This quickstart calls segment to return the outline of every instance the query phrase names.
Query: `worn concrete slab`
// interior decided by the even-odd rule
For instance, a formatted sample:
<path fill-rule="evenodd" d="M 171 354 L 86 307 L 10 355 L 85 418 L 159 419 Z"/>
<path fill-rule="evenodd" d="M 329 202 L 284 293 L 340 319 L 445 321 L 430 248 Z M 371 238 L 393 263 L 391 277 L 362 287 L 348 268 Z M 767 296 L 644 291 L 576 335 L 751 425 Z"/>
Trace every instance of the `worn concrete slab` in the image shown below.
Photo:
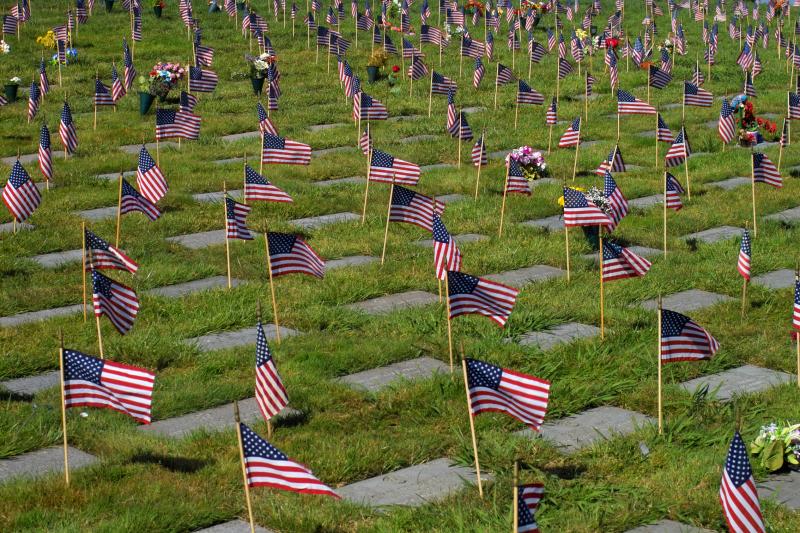
<path fill-rule="evenodd" d="M 689 312 L 708 307 L 725 302 L 734 301 L 735 299 L 726 295 L 695 289 L 691 289 L 666 296 L 662 298 L 663 308 L 681 313 Z M 657 299 L 652 299 L 641 303 L 641 307 L 651 310 L 657 310 Z"/>
<path fill-rule="evenodd" d="M 142 145 L 140 144 L 133 144 L 131 145 L 124 145 L 119 147 L 120 150 L 127 153 L 136 154 L 140 152 Z M 179 148 L 179 144 L 174 141 L 160 141 L 158 144 L 159 150 L 162 150 L 168 148 Z M 155 153 L 157 147 L 156 143 L 148 143 L 144 146 L 146 146 L 147 150 L 153 153 Z"/>
<path fill-rule="evenodd" d="M 632 433 L 639 427 L 655 423 L 654 419 L 643 414 L 611 406 L 600 406 L 563 419 L 544 423 L 541 429 L 541 437 L 548 441 L 565 453 L 570 454 L 601 441 L 610 439 L 618 435 L 623 436 Z M 516 433 L 529 437 L 535 435 L 529 428 Z"/>
<path fill-rule="evenodd" d="M 645 169 L 643 166 L 634 164 L 626 164 L 626 172 L 634 172 L 639 171 Z"/>
<path fill-rule="evenodd" d="M 787 473 L 770 475 L 767 481 L 757 484 L 758 494 L 761 501 L 771 500 L 792 510 L 796 510 L 800 509 L 800 472 L 796 471 L 791 471 Z"/>
<path fill-rule="evenodd" d="M 641 526 L 627 531 L 626 533 L 712 533 L 714 531 L 693 526 L 670 520 L 661 520 L 661 521 L 651 524 Z"/>
<path fill-rule="evenodd" d="M 179 235 L 166 238 L 166 241 L 178 244 L 190 249 L 199 249 L 214 245 L 224 244 L 226 239 L 226 233 L 224 229 L 189 234 Z"/>
<path fill-rule="evenodd" d="M 443 169 L 451 169 L 455 168 L 455 165 L 447 163 L 439 163 L 437 164 L 425 165 L 420 167 L 421 173 L 424 173 L 436 170 Z"/>
<path fill-rule="evenodd" d="M 726 226 L 721 226 L 719 227 L 705 230 L 687 235 L 682 238 L 686 240 L 694 239 L 708 244 L 741 236 L 743 229 L 738 227 Z"/>
<path fill-rule="evenodd" d="M 341 185 L 358 184 L 365 184 L 367 178 L 359 176 L 354 176 L 350 177 L 338 178 L 332 179 L 312 182 L 312 185 L 319 187 L 329 187 Z"/>
<path fill-rule="evenodd" d="M 646 138 L 653 138 L 657 135 L 656 134 L 655 130 L 648 130 L 646 131 L 640 132 L 636 134 L 636 136 Z"/>
<path fill-rule="evenodd" d="M 558 180 L 554 178 L 543 178 L 533 181 L 529 181 L 529 187 L 534 188 L 542 185 L 561 184 L 564 182 L 562 180 Z"/>
<path fill-rule="evenodd" d="M 219 288 L 227 288 L 227 276 L 214 276 L 212 277 L 152 289 L 146 292 L 153 295 L 176 298 L 197 292 Z M 236 278 L 232 278 L 230 286 L 235 287 L 245 282 Z"/>
<path fill-rule="evenodd" d="M 196 533 L 251 533 L 250 523 L 240 519 L 237 519 L 200 530 L 197 530 Z M 257 525 L 255 527 L 255 533 L 271 533 L 271 531 Z"/>
<path fill-rule="evenodd" d="M 791 224 L 793 222 L 800 220 L 800 206 L 791 208 L 781 212 L 766 216 L 765 219 L 770 220 L 774 220 Z"/>
<path fill-rule="evenodd" d="M 139 425 L 138 429 L 144 432 L 166 437 L 179 438 L 200 430 L 212 432 L 219 431 L 235 426 L 234 417 L 234 403 L 224 405 L 172 418 L 155 421 L 148 425 Z M 238 402 L 241 420 L 246 423 L 263 419 L 255 398 L 248 398 Z M 286 407 L 275 417 L 279 420 L 283 418 L 293 418 L 302 414 L 298 411 L 290 407 Z"/>
<path fill-rule="evenodd" d="M 115 205 L 107 207 L 98 208 L 74 212 L 75 215 L 86 220 L 93 221 L 98 221 L 113 218 L 117 216 L 117 211 L 118 207 Z"/>
<path fill-rule="evenodd" d="M 671 103 L 669 104 L 665 104 L 661 106 L 660 105 L 661 109 L 671 110 L 673 109 L 677 109 L 681 108 L 683 104 L 681 103 Z"/>
<path fill-rule="evenodd" d="M 312 125 L 307 128 L 312 132 L 317 132 L 329 130 L 347 126 L 351 125 L 344 123 L 330 123 L 328 124 L 322 124 Z"/>
<path fill-rule="evenodd" d="M 461 235 L 452 236 L 458 245 L 459 244 L 477 242 L 489 239 L 487 236 L 479 234 L 461 234 Z M 431 248 L 433 247 L 433 241 L 434 240 L 430 239 L 415 241 L 414 245 L 415 244 L 419 246 Z"/>
<path fill-rule="evenodd" d="M 225 142 L 235 142 L 241 140 L 256 138 L 261 138 L 261 131 L 249 131 L 235 134 L 231 134 L 220 137 Z"/>
<path fill-rule="evenodd" d="M 603 143 L 605 141 L 596 140 L 592 140 L 594 141 L 585 141 L 581 142 L 580 147 L 583 148 L 589 148 Z"/>
<path fill-rule="evenodd" d="M 257 328 L 254 326 L 238 330 L 207 334 L 202 336 L 186 339 L 185 343 L 197 346 L 198 350 L 202 352 L 207 352 L 256 344 Z M 269 341 L 276 339 L 276 329 L 274 324 L 269 323 L 262 325 L 266 339 Z M 280 331 L 281 339 L 292 337 L 301 334 L 296 330 L 284 327 L 280 327 Z"/>
<path fill-rule="evenodd" d="M 747 177 L 733 177 L 721 181 L 713 182 L 708 184 L 709 186 L 714 187 L 720 188 L 726 190 L 731 190 L 741 186 L 747 185 L 751 185 L 751 178 Z"/>
<path fill-rule="evenodd" d="M 709 375 L 696 378 L 680 384 L 683 389 L 690 393 L 694 393 L 699 388 L 707 386 L 710 393 L 719 387 L 715 398 L 724 401 L 732 399 L 734 395 L 749 394 L 760 392 L 784 383 L 792 383 L 797 377 L 786 373 L 749 365 L 744 366 Z"/>
<path fill-rule="evenodd" d="M 658 205 L 663 202 L 663 195 L 659 194 L 632 199 L 628 201 L 629 206 L 633 208 L 643 209 Z"/>
<path fill-rule="evenodd" d="M 0 460 L 0 483 L 5 482 L 17 477 L 36 477 L 44 475 L 60 473 L 63 477 L 64 461 L 63 448 L 59 446 L 54 446 L 27 453 L 7 459 Z M 99 458 L 69 446 L 68 450 L 70 473 L 97 462 Z"/>
<path fill-rule="evenodd" d="M 313 158 L 323 156 L 334 153 L 353 151 L 358 148 L 355 146 L 339 146 L 335 147 L 329 147 L 331 148 L 312 150 L 311 154 Z"/>
<path fill-rule="evenodd" d="M 555 215 L 541 219 L 531 220 L 522 222 L 521 225 L 548 230 L 549 231 L 560 231 L 564 229 L 563 216 L 559 214 L 560 215 Z"/>
<path fill-rule="evenodd" d="M 706 127 L 716 130 L 718 129 L 718 120 L 711 120 L 705 122 Z"/>
<path fill-rule="evenodd" d="M 58 386 L 60 382 L 59 377 L 59 371 L 52 371 L 41 374 L 0 382 L 1 386 L 14 393 L 22 395 L 34 395 L 42 390 Z"/>
<path fill-rule="evenodd" d="M 433 141 L 439 139 L 440 136 L 423 134 L 424 135 L 416 135 L 403 138 L 399 139 L 398 142 L 406 144 L 408 143 L 412 143 L 426 141 Z"/>
<path fill-rule="evenodd" d="M 524 334 L 519 340 L 519 344 L 526 346 L 533 346 L 537 347 L 543 351 L 546 351 L 561 344 L 566 344 L 576 340 L 594 337 L 600 335 L 600 329 L 594 326 L 573 322 L 561 324 L 550 329 L 542 331 L 534 331 Z"/>
<path fill-rule="evenodd" d="M 65 264 L 81 261 L 82 259 L 82 250 L 79 249 L 73 250 L 43 254 L 29 258 L 45 268 L 56 268 Z"/>
<path fill-rule="evenodd" d="M 76 304 L 62 307 L 22 313 L 4 317 L 0 317 L 0 327 L 12 327 L 29 323 L 37 322 L 49 319 L 55 317 L 64 316 L 81 312 L 83 308 L 82 304 Z"/>
<path fill-rule="evenodd" d="M 25 154 L 19 156 L 19 160 L 21 164 L 26 165 L 32 163 L 38 163 L 38 151 L 37 153 Z M 11 156 L 0 159 L 3 163 L 11 167 L 17 159 L 17 156 Z M 63 159 L 64 155 L 64 151 L 52 151 L 51 158 L 54 159 Z"/>
<path fill-rule="evenodd" d="M 532 266 L 489 275 L 485 277 L 491 280 L 516 287 L 522 287 L 532 282 L 544 281 L 567 275 L 565 270 L 547 265 L 535 265 Z"/>
<path fill-rule="evenodd" d="M 453 203 L 465 200 L 468 198 L 465 195 L 456 193 L 449 194 L 440 196 L 436 196 L 435 199 L 444 203 L 447 204 Z"/>
<path fill-rule="evenodd" d="M 475 482 L 476 476 L 472 468 L 452 465 L 449 459 L 441 458 L 348 485 L 337 490 L 338 494 L 349 501 L 371 507 L 382 508 L 393 506 L 406 506 L 415 507 L 442 499 Z"/>
<path fill-rule="evenodd" d="M 100 179 L 106 180 L 110 181 L 118 179 L 120 172 L 111 172 L 113 173 L 108 173 L 96 175 L 95 178 Z M 126 171 L 122 172 L 123 178 L 128 178 L 135 177 L 137 173 L 135 169 L 131 171 Z"/>
<path fill-rule="evenodd" d="M 375 298 L 345 306 L 352 310 L 361 311 L 373 315 L 384 314 L 399 310 L 429 305 L 439 301 L 437 295 L 422 291 L 408 291 L 410 292 L 400 293 Z"/>
<path fill-rule="evenodd" d="M 0 233 L 13 233 L 15 226 L 13 222 L 6 223 L 0 224 Z M 27 231 L 34 230 L 35 226 L 28 223 L 25 222 L 21 223 L 16 223 L 16 231 Z"/>
<path fill-rule="evenodd" d="M 388 118 L 386 122 L 396 122 L 411 121 L 416 120 L 421 118 L 425 118 L 425 115 L 413 114 L 411 115 L 400 115 Z"/>
<path fill-rule="evenodd" d="M 490 160 L 503 160 L 508 154 L 512 149 L 506 149 L 504 150 L 500 150 L 487 153 L 487 158 Z"/>
<path fill-rule="evenodd" d="M 360 216 L 354 213 L 348 212 L 343 212 L 341 213 L 336 213 L 298 219 L 289 221 L 289 224 L 308 230 L 316 229 L 328 225 L 345 222 L 360 220 Z"/>
<path fill-rule="evenodd" d="M 339 378 L 335 380 L 356 389 L 375 392 L 399 380 L 412 380 L 425 379 L 437 373 L 444 373 L 449 372 L 449 367 L 440 361 L 429 357 L 422 357 L 404 361 L 381 367 L 360 372 Z"/>
<path fill-rule="evenodd" d="M 486 111 L 488 109 L 487 108 L 480 106 L 476 106 L 478 107 L 467 107 L 462 109 L 461 111 L 466 114 L 470 114 L 480 112 Z"/>
<path fill-rule="evenodd" d="M 795 282 L 795 272 L 790 269 L 781 269 L 757 276 L 753 277 L 751 281 L 754 284 L 770 289 L 780 289 L 793 287 Z"/>
<path fill-rule="evenodd" d="M 586 100 L 587 98 L 586 94 L 584 93 L 580 93 L 582 94 L 577 94 L 570 97 L 571 99 L 580 100 Z M 593 101 L 599 98 L 601 96 L 600 95 L 594 92 L 592 94 L 588 95 L 588 99 L 589 101 Z"/>
<path fill-rule="evenodd" d="M 376 262 L 380 259 L 373 256 L 355 255 L 332 260 L 326 260 L 325 267 L 326 272 L 341 268 L 360 266 Z"/>
<path fill-rule="evenodd" d="M 241 163 L 245 162 L 243 157 L 235 157 L 233 158 L 229 158 L 212 161 L 214 164 L 219 165 L 224 165 L 236 163 Z"/>
<path fill-rule="evenodd" d="M 222 203 L 225 193 L 222 191 L 216 191 L 212 192 L 191 194 L 194 201 L 204 203 Z M 240 199 L 243 195 L 243 190 L 239 189 L 235 189 L 227 191 L 228 195 L 235 199 Z"/>

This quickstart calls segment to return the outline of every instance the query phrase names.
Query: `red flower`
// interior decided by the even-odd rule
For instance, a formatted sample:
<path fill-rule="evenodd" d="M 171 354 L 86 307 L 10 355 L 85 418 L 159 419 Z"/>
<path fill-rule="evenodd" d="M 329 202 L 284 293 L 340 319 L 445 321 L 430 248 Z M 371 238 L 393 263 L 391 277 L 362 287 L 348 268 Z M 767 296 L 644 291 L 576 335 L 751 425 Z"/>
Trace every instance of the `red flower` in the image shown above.
<path fill-rule="evenodd" d="M 608 38 L 610 39 L 606 39 L 606 43 L 607 47 L 609 47 L 613 49 L 617 48 L 619 44 L 619 39 L 615 38 Z"/>
<path fill-rule="evenodd" d="M 399 72 L 400 68 L 399 66 L 395 65 L 392 67 L 392 71 L 396 73 Z"/>
<path fill-rule="evenodd" d="M 765 124 L 765 120 L 759 117 L 756 119 L 759 126 L 764 126 Z"/>

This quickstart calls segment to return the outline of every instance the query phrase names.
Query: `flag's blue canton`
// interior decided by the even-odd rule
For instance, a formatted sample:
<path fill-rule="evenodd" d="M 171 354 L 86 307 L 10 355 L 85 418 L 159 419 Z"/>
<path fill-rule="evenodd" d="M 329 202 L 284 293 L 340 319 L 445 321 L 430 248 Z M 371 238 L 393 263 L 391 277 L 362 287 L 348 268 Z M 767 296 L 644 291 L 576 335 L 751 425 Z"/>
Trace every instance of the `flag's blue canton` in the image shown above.
<path fill-rule="evenodd" d="M 509 161 L 508 173 L 510 177 L 525 177 L 521 169 L 521 168 L 516 160 L 510 158 Z"/>
<path fill-rule="evenodd" d="M 140 169 L 145 173 L 157 165 L 149 153 L 146 149 L 142 149 L 139 154 L 139 160 L 138 165 Z"/>
<path fill-rule="evenodd" d="M 680 336 L 686 324 L 690 322 L 690 318 L 679 313 L 667 310 L 662 310 L 662 337 L 673 337 Z"/>
<path fill-rule="evenodd" d="M 109 245 L 108 243 L 91 232 L 86 230 L 85 234 L 86 242 L 86 247 L 93 250 L 100 250 L 109 251 Z"/>
<path fill-rule="evenodd" d="M 479 278 L 466 274 L 455 272 L 450 272 L 448 283 L 449 295 L 460 294 L 472 294 L 479 282 Z"/>
<path fill-rule="evenodd" d="M 88 356 L 79 352 L 71 350 L 64 350 L 64 381 L 79 380 L 86 381 L 101 385 L 101 376 L 104 364 L 102 360 L 97 358 Z"/>
<path fill-rule="evenodd" d="M 789 105 L 793 107 L 800 106 L 800 94 L 796 93 L 789 93 Z"/>
<path fill-rule="evenodd" d="M 445 82 L 445 80 L 444 76 L 434 71 L 433 74 L 433 80 L 432 80 L 434 84 L 441 84 Z"/>
<path fill-rule="evenodd" d="M 625 102 L 632 103 L 636 101 L 636 98 L 630 93 L 624 90 L 619 90 L 617 91 L 618 95 L 618 101 L 621 102 Z"/>
<path fill-rule="evenodd" d="M 175 110 L 158 109 L 156 112 L 156 125 L 160 125 L 175 124 L 176 112 Z"/>
<path fill-rule="evenodd" d="M 449 233 L 439 217 L 436 215 L 434 215 L 433 228 L 433 240 L 437 242 L 443 243 L 447 243 L 450 241 L 450 237 Z"/>
<path fill-rule="evenodd" d="M 393 193 L 392 204 L 395 205 L 405 206 L 409 206 L 416 195 L 416 193 L 406 188 L 402 187 L 395 187 Z"/>
<path fill-rule="evenodd" d="M 363 109 L 370 108 L 374 105 L 372 97 L 364 93 L 361 97 L 361 108 Z"/>
<path fill-rule="evenodd" d="M 257 104 L 257 109 L 259 121 L 262 121 L 267 119 L 268 117 L 266 112 L 262 104 L 260 102 L 258 103 Z"/>
<path fill-rule="evenodd" d="M 740 434 L 736 431 L 726 460 L 725 469 L 734 486 L 738 488 L 748 481 L 752 475 L 752 470 L 748 458 L 745 446 Z"/>
<path fill-rule="evenodd" d="M 667 125 L 660 114 L 658 116 L 658 129 L 669 129 Z"/>
<path fill-rule="evenodd" d="M 285 141 L 283 138 L 272 135 L 264 135 L 264 143 L 263 147 L 266 149 L 284 149 L 285 145 Z"/>
<path fill-rule="evenodd" d="M 502 374 L 502 370 L 500 367 L 476 360 L 467 360 L 467 366 L 468 382 L 470 388 L 479 387 L 483 387 L 490 388 L 495 390 L 499 389 Z"/>
<path fill-rule="evenodd" d="M 757 169 L 761 167 L 762 163 L 766 156 L 762 153 L 754 153 L 753 156 L 753 163 L 755 168 Z"/>
<path fill-rule="evenodd" d="M 448 91 L 448 105 L 454 105 L 454 92 L 451 86 Z"/>
<path fill-rule="evenodd" d="M 588 207 L 588 203 L 585 197 L 581 192 L 574 189 L 569 188 L 565 188 L 564 193 L 564 208 L 575 208 Z"/>
<path fill-rule="evenodd" d="M 66 101 L 62 110 L 61 120 L 66 127 L 72 124 L 72 117 L 70 109 Z"/>
<path fill-rule="evenodd" d="M 9 180 L 12 186 L 17 189 L 27 182 L 30 179 L 28 174 L 19 162 L 20 161 L 15 161 Z"/>
<path fill-rule="evenodd" d="M 51 145 L 51 141 L 50 134 L 49 130 L 46 125 L 43 124 L 40 133 L 40 138 L 39 143 L 42 148 L 49 149 Z"/>
<path fill-rule="evenodd" d="M 740 249 L 742 253 L 746 254 L 749 258 L 751 255 L 751 240 L 749 232 L 746 228 L 743 233 Z"/>
<path fill-rule="evenodd" d="M 229 220 L 237 220 L 237 215 L 235 211 L 236 202 L 229 197 L 225 197 L 226 207 L 226 215 Z"/>
<path fill-rule="evenodd" d="M 194 81 L 197 80 L 202 80 L 203 76 L 202 75 L 202 69 L 192 66 L 190 66 L 190 80 Z"/>
<path fill-rule="evenodd" d="M 734 110 L 729 104 L 729 103 L 726 97 L 725 99 L 723 99 L 720 115 L 724 118 L 727 118 L 733 114 Z"/>
<path fill-rule="evenodd" d="M 261 176 L 248 166 L 246 166 L 245 171 L 245 178 L 247 184 L 254 184 L 267 185 L 268 183 L 265 178 Z"/>
<path fill-rule="evenodd" d="M 685 93 L 689 95 L 697 95 L 698 93 L 698 89 L 697 85 L 694 84 L 689 82 L 685 82 Z"/>
<path fill-rule="evenodd" d="M 391 155 L 385 152 L 378 150 L 373 150 L 372 165 L 373 166 L 384 168 L 392 168 L 394 159 Z"/>
<path fill-rule="evenodd" d="M 100 294 L 105 297 L 110 299 L 114 297 L 113 296 L 111 291 L 111 287 L 112 283 L 111 279 L 103 275 L 96 271 L 92 271 L 93 293 Z"/>
<path fill-rule="evenodd" d="M 571 127 L 572 131 L 579 131 L 580 129 L 581 118 L 579 117 L 575 119 L 574 119 L 570 127 Z"/>
<path fill-rule="evenodd" d="M 244 424 L 240 424 L 240 428 L 243 444 L 244 455 L 247 457 L 261 457 L 268 460 L 279 461 L 287 461 L 288 457 L 279 450 L 260 437 L 248 427 Z"/>
<path fill-rule="evenodd" d="M 122 187 L 122 196 L 132 196 L 137 199 L 142 198 L 139 192 L 134 189 L 127 181 L 123 180 Z"/>
<path fill-rule="evenodd" d="M 518 525 L 523 526 L 535 524 L 535 520 L 533 514 L 528 507 L 524 499 L 521 494 L 517 497 L 518 509 Z"/>
<path fill-rule="evenodd" d="M 275 233 L 271 233 L 269 236 L 269 252 L 270 256 L 281 254 L 290 254 L 296 241 L 297 237 L 291 234 Z"/>
<path fill-rule="evenodd" d="M 619 258 L 622 254 L 623 248 L 616 244 L 609 242 L 604 242 L 603 251 L 603 261 L 611 260 Z"/>
<path fill-rule="evenodd" d="M 256 366 L 261 366 L 270 361 L 272 357 L 261 323 L 259 321 L 257 329 L 256 360 Z"/>

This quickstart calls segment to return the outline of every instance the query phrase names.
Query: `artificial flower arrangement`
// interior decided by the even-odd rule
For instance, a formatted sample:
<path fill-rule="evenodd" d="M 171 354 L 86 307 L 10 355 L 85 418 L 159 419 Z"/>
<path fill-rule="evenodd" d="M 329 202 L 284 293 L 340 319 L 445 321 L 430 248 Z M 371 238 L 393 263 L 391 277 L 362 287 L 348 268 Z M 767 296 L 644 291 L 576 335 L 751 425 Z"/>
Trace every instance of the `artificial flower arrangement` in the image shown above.
<path fill-rule="evenodd" d="M 780 425 L 773 423 L 767 426 L 763 426 L 757 437 L 750 445 L 750 452 L 759 459 L 762 466 L 771 472 L 778 471 L 785 466 L 796 470 L 800 464 L 800 424 L 790 425 L 786 423 Z"/>
<path fill-rule="evenodd" d="M 250 67 L 250 77 L 254 79 L 262 79 L 266 77 L 270 64 L 274 62 L 276 58 L 268 53 L 263 53 L 258 56 L 245 55 L 245 58 Z"/>
<path fill-rule="evenodd" d="M 183 79 L 186 74 L 186 69 L 178 63 L 167 63 L 159 62 L 153 66 L 147 79 L 140 77 L 140 87 L 143 91 L 159 97 L 163 100 L 167 95 L 171 89 L 175 87 Z"/>
<path fill-rule="evenodd" d="M 483 3 L 476 0 L 468 0 L 468 1 L 465 7 L 465 13 L 472 15 L 477 11 L 481 15 L 483 15 L 485 9 L 485 5 Z"/>
<path fill-rule="evenodd" d="M 1 39 L 0 40 L 0 53 L 5 54 L 6 54 L 10 53 L 11 49 L 10 45 L 5 41 Z"/>
<path fill-rule="evenodd" d="M 389 56 L 387 52 L 381 48 L 378 48 L 373 51 L 368 60 L 367 66 L 381 68 L 385 65 L 389 58 Z"/>
<path fill-rule="evenodd" d="M 731 105 L 734 109 L 737 116 L 738 138 L 740 145 L 748 147 L 770 140 L 777 140 L 777 125 L 775 122 L 762 118 L 756 116 L 754 104 L 748 99 L 747 95 L 740 94 L 731 101 Z"/>
<path fill-rule="evenodd" d="M 18 86 L 20 85 L 22 81 L 20 77 L 15 76 L 15 77 L 10 78 L 6 84 L 7 85 L 14 85 Z"/>
<path fill-rule="evenodd" d="M 62 63 L 66 65 L 77 62 L 78 56 L 78 49 L 71 47 L 67 47 L 65 51 L 65 57 L 66 59 L 64 63 Z M 53 65 L 58 65 L 59 62 L 58 57 L 58 52 L 51 57 L 50 64 Z"/>
<path fill-rule="evenodd" d="M 620 43 L 620 42 L 619 38 L 615 37 L 610 37 L 605 40 L 606 47 L 612 49 L 616 51 Z"/>
<path fill-rule="evenodd" d="M 47 49 L 54 49 L 56 46 L 56 41 L 54 32 L 52 30 L 48 30 L 46 34 L 37 37 L 36 42 L 42 46 Z"/>
<path fill-rule="evenodd" d="M 529 146 L 525 145 L 514 149 L 508 154 L 507 158 L 516 161 L 528 181 L 532 181 L 550 176 L 550 172 L 548 167 L 541 152 L 535 150 Z"/>
<path fill-rule="evenodd" d="M 569 187 L 572 189 L 583 193 L 587 200 L 591 202 L 603 212 L 609 215 L 611 214 L 611 205 L 608 199 L 601 190 L 596 187 L 592 186 L 588 190 L 580 187 Z M 558 204 L 562 207 L 564 207 L 564 199 L 563 195 L 558 198 Z"/>

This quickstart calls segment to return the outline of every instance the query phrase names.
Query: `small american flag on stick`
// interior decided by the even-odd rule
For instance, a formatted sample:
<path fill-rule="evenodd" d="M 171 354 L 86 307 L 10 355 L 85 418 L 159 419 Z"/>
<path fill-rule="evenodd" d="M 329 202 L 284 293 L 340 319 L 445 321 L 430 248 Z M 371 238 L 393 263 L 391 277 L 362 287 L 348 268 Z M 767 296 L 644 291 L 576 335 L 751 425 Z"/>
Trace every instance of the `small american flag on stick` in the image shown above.
<path fill-rule="evenodd" d="M 247 202 L 258 201 L 263 201 L 293 203 L 292 198 L 286 193 L 271 183 L 267 179 L 256 172 L 248 165 L 245 165 L 244 172 L 244 183 L 245 199 Z"/>
<path fill-rule="evenodd" d="M 290 140 L 274 135 L 268 133 L 264 133 L 263 138 L 261 158 L 261 162 L 265 164 L 278 164 L 309 165 L 311 160 L 311 148 L 309 145 Z"/>
<path fill-rule="evenodd" d="M 418 183 L 421 173 L 420 167 L 413 163 L 394 157 L 387 153 L 380 150 L 372 150 L 372 154 L 369 172 L 369 180 L 375 182 L 391 183 L 393 180 L 395 184 L 414 186 Z"/>
<path fill-rule="evenodd" d="M 662 364 L 674 362 L 710 359 L 719 349 L 719 343 L 710 333 L 686 316 L 670 310 L 661 309 L 661 326 L 660 351 Z"/>
<path fill-rule="evenodd" d="M 320 278 L 324 277 L 325 266 L 324 262 L 310 246 L 301 237 L 290 234 L 269 232 L 267 237 L 271 268 L 273 277 L 296 273 L 306 274 Z"/>
<path fill-rule="evenodd" d="M 473 276 L 459 272 L 448 271 L 447 277 L 449 317 L 450 319 L 467 314 L 479 314 L 487 317 L 501 326 L 505 325 L 515 304 L 519 290 L 509 286 L 487 279 Z"/>
<path fill-rule="evenodd" d="M 107 316 L 120 334 L 126 334 L 132 327 L 139 309 L 139 300 L 134 290 L 127 286 L 117 282 L 93 269 L 91 273 L 92 279 L 94 312 L 96 317 Z"/>
<path fill-rule="evenodd" d="M 277 369 L 260 320 L 257 324 L 255 375 L 255 389 L 256 401 L 263 416 L 268 421 L 275 416 L 288 405 L 288 396 Z"/>

